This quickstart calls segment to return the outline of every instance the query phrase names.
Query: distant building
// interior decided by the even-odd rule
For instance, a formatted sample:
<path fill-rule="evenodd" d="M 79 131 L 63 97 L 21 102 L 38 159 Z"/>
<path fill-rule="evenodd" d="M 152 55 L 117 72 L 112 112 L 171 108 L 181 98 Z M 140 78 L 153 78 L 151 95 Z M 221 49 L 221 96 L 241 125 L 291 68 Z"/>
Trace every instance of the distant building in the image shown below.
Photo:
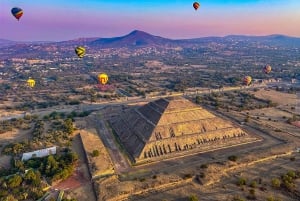
<path fill-rule="evenodd" d="M 56 154 L 56 147 L 52 147 L 44 149 L 33 151 L 34 152 L 23 153 L 22 160 L 22 161 L 32 159 L 30 158 L 39 157 L 44 157 L 50 155 Z"/>

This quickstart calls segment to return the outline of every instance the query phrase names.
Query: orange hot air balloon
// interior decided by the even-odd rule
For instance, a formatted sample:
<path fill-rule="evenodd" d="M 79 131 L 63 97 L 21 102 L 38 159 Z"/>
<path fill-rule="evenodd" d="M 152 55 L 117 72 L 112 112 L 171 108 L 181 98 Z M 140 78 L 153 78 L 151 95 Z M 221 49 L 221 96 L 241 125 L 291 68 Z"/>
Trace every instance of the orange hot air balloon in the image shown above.
<path fill-rule="evenodd" d="M 105 85 L 108 81 L 108 75 L 104 73 L 100 74 L 98 76 L 98 81 L 103 85 Z"/>
<path fill-rule="evenodd" d="M 250 85 L 252 80 L 251 76 L 245 76 L 243 80 L 243 83 L 248 86 Z"/>
<path fill-rule="evenodd" d="M 18 20 L 22 17 L 23 13 L 23 10 L 21 8 L 15 7 L 11 9 L 11 12 L 14 17 Z"/>
<path fill-rule="evenodd" d="M 264 73 L 269 74 L 271 72 L 272 68 L 268 63 L 263 69 Z"/>
<path fill-rule="evenodd" d="M 194 2 L 193 5 L 194 9 L 197 10 L 200 6 L 200 4 L 198 2 Z"/>

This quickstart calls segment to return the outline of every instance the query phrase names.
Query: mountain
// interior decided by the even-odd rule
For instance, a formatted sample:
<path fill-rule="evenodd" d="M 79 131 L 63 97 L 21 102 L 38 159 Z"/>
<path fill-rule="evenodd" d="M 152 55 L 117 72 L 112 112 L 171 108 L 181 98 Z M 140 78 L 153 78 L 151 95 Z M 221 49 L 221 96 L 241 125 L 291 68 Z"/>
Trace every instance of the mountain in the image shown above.
<path fill-rule="evenodd" d="M 127 35 L 119 37 L 109 38 L 101 38 L 91 42 L 90 45 L 92 46 L 110 48 L 132 47 L 136 47 L 149 46 L 149 45 L 153 46 L 170 45 L 174 45 L 177 41 L 157 36 L 155 36 L 145 32 L 137 30 L 133 31 Z"/>
<path fill-rule="evenodd" d="M 4 39 L 0 39 L 0 47 L 3 47 L 13 45 L 17 43 L 14 41 Z"/>
<path fill-rule="evenodd" d="M 4 39 L 0 39 L 0 47 L 6 47 L 19 44 L 25 44 L 29 45 L 36 44 L 41 44 L 52 43 L 54 42 L 48 41 L 15 41 Z"/>
<path fill-rule="evenodd" d="M 126 35 L 118 37 L 106 38 L 80 38 L 66 41 L 56 42 L 38 41 L 40 42 L 19 42 L 2 39 L 0 39 L 0 48 L 12 45 L 21 44 L 25 44 L 30 45 L 39 44 L 61 46 L 87 46 L 91 48 L 99 49 L 104 48 L 121 48 L 125 47 L 127 48 L 154 47 L 159 47 L 163 48 L 170 47 L 177 47 L 188 48 L 200 46 L 205 45 L 212 42 L 223 43 L 241 42 L 252 43 L 258 43 L 264 45 L 272 46 L 291 47 L 300 47 L 300 38 L 286 36 L 284 35 L 253 36 L 239 35 L 231 35 L 223 37 L 206 37 L 190 39 L 181 39 L 175 40 L 152 35 L 143 31 L 135 30 L 130 33 Z"/>

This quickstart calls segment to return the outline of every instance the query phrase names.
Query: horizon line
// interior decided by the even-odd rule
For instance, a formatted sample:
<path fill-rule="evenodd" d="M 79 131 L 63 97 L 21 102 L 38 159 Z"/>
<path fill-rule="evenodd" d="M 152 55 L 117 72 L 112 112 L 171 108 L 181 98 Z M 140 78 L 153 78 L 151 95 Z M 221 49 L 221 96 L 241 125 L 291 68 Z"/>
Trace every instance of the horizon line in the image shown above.
<path fill-rule="evenodd" d="M 84 37 L 84 36 L 66 40 L 39 40 L 35 41 L 29 40 L 13 40 L 5 38 L 0 38 L 0 40 L 4 40 L 12 42 L 30 42 L 43 43 L 60 42 L 64 42 L 81 39 L 94 39 L 92 38 L 99 39 L 106 39 L 110 38 L 123 37 L 128 35 L 136 31 L 141 32 L 143 32 L 150 35 L 172 40 L 189 40 L 207 38 L 222 38 L 232 36 L 239 36 L 254 37 L 258 37 L 277 36 L 282 36 L 300 39 L 300 37 L 299 36 L 295 36 L 277 33 L 274 33 L 265 35 L 237 34 L 219 35 L 220 36 L 212 35 L 206 36 L 202 36 L 190 38 L 171 38 L 158 35 L 152 34 L 148 32 L 140 30 L 134 30 L 124 35 L 115 36 L 107 37 L 101 37 L 97 36 L 93 37 Z"/>

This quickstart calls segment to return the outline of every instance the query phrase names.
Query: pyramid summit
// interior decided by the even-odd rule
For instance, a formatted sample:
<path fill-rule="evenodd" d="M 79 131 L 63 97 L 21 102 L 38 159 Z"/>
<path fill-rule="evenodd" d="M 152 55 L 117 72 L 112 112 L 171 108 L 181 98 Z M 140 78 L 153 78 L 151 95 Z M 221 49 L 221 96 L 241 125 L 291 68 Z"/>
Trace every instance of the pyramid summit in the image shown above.
<path fill-rule="evenodd" d="M 227 121 L 220 118 L 199 106 L 186 99 L 181 98 L 165 98 L 150 102 L 143 106 L 132 108 L 111 119 L 110 123 L 121 143 L 126 150 L 133 162 L 138 163 L 148 162 L 187 154 L 193 152 L 207 151 L 218 148 L 230 146 L 234 146 L 238 144 L 256 140 L 256 138 L 248 134 L 240 128 Z"/>

